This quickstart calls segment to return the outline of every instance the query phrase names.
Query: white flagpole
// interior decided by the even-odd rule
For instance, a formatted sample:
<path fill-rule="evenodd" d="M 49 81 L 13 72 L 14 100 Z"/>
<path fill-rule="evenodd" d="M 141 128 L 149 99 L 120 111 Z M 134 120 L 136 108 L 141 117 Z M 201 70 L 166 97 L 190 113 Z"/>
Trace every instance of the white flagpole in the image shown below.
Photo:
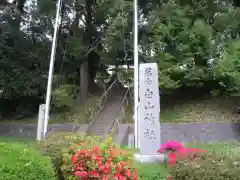
<path fill-rule="evenodd" d="M 48 82 L 47 86 L 46 101 L 45 111 L 44 118 L 44 127 L 43 136 L 45 137 L 47 130 L 49 116 L 50 106 L 51 97 L 52 85 L 52 80 L 54 65 L 56 49 L 56 45 L 57 37 L 58 28 L 59 24 L 58 24 L 60 13 L 62 0 L 58 0 L 57 7 L 55 22 L 54 31 L 53 37 L 52 44 L 51 54 L 49 67 Z"/>
<path fill-rule="evenodd" d="M 134 0 L 134 7 L 133 5 L 134 11 L 134 114 L 135 126 L 134 130 L 135 136 L 135 148 L 139 148 L 139 127 L 138 114 L 139 96 L 139 68 L 138 51 L 138 0 Z"/>

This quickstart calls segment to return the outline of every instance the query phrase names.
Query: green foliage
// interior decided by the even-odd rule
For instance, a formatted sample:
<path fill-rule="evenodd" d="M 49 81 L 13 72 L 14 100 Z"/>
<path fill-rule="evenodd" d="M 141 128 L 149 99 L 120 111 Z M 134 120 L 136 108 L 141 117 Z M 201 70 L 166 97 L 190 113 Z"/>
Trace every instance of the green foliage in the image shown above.
<path fill-rule="evenodd" d="M 54 106 L 59 107 L 73 107 L 75 103 L 77 94 L 76 90 L 77 88 L 73 85 L 62 85 L 58 87 L 60 88 L 56 88 L 52 93 L 54 101 Z"/>
<path fill-rule="evenodd" d="M 232 94 L 237 92 L 238 94 L 240 91 L 240 41 L 238 40 L 230 42 L 223 55 L 222 59 L 219 60 L 215 68 L 215 76 L 222 79 L 223 80 L 218 83 L 223 87 L 226 88 L 228 91 L 232 93 Z"/>
<path fill-rule="evenodd" d="M 228 158 L 224 156 L 222 156 L 215 154 L 210 153 L 207 155 L 202 155 L 198 157 L 195 161 L 181 161 L 177 162 L 175 166 L 170 169 L 170 173 L 173 180 L 197 180 L 201 177 L 201 180 L 208 180 L 210 179 L 223 180 L 227 179 L 232 180 L 238 180 L 240 179 L 239 172 L 239 167 L 234 164 L 234 160 Z M 235 161 L 237 161 L 236 158 Z"/>
<path fill-rule="evenodd" d="M 148 15 L 147 35 L 148 37 L 147 44 L 145 40 L 143 46 L 145 46 L 148 51 L 154 50 L 153 58 L 159 63 L 159 80 L 163 93 L 171 92 L 171 90 L 178 89 L 184 86 L 191 87 L 203 87 L 211 81 L 220 81 L 223 79 L 213 79 L 213 71 L 215 63 L 221 54 L 220 48 L 229 40 L 228 37 L 231 37 L 233 32 L 236 32 L 236 28 L 240 22 L 236 18 L 239 11 L 228 6 L 223 6 L 207 0 L 201 1 L 182 1 L 174 0 L 155 7 Z M 224 27 L 220 26 L 224 23 Z M 220 84 L 217 88 L 221 88 Z"/>
<path fill-rule="evenodd" d="M 139 50 L 139 59 L 143 62 L 157 61 L 159 71 L 159 81 L 162 95 L 172 94 L 183 88 L 192 88 L 204 90 L 217 96 L 224 93 L 239 94 L 239 58 L 238 46 L 240 18 L 240 11 L 235 2 L 233 7 L 231 2 L 222 3 L 218 1 L 202 0 L 177 0 L 165 1 L 148 0 L 139 2 Z M 58 107 L 72 107 L 76 95 L 87 96 L 87 91 L 91 84 L 102 74 L 105 80 L 109 78 L 106 69 L 109 65 L 133 65 L 133 5 L 131 0 L 95 0 L 86 2 L 65 0 L 62 5 L 61 12 L 61 19 L 59 27 L 55 61 L 54 74 L 53 86 L 54 98 L 53 106 Z M 17 3 L 0 4 L 1 11 L 0 18 L 0 98 L 1 102 L 0 106 L 3 112 L 3 116 L 16 113 L 18 114 L 24 110 L 36 113 L 39 104 L 43 101 L 45 97 L 50 55 L 51 43 L 50 37 L 53 32 L 56 3 L 51 0 L 45 0 L 39 3 L 22 1 Z M 123 73 L 119 76 L 123 82 L 132 79 L 133 73 Z M 82 82 L 80 77 L 83 73 L 87 76 Z M 88 66 L 81 66 L 88 60 Z M 73 18 L 68 14 L 76 14 Z"/>
<path fill-rule="evenodd" d="M 7 142 L 0 142 L 0 151 L 1 155 L 0 160 L 0 175 L 1 173 L 0 179 L 3 180 L 34 180 L 39 179 L 54 180 L 56 179 L 55 175 L 50 159 L 47 157 L 42 156 L 39 152 L 34 149 L 29 147 L 29 146 L 19 143 Z"/>

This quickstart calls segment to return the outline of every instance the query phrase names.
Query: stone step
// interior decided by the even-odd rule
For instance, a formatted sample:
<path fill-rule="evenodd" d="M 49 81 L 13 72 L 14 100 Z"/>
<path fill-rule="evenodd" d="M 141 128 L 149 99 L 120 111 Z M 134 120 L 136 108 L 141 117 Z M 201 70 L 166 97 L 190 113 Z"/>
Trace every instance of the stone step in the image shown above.
<path fill-rule="evenodd" d="M 121 109 L 121 104 L 125 94 L 125 92 L 120 93 L 122 94 L 113 94 L 109 99 L 105 106 L 102 110 L 98 115 L 95 120 L 89 128 L 88 127 L 87 133 L 91 135 L 102 136 L 106 137 L 111 129 L 112 124 L 113 124 L 116 119 L 120 114 L 122 110 Z"/>

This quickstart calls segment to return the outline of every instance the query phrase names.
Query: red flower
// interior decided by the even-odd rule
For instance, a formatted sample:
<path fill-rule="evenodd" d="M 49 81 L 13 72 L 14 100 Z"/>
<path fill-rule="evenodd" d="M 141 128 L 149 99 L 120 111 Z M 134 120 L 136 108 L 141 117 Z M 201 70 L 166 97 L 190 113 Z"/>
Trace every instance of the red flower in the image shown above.
<path fill-rule="evenodd" d="M 124 174 L 128 177 L 132 176 L 131 175 L 131 171 L 129 169 L 125 169 L 124 172 Z"/>
<path fill-rule="evenodd" d="M 100 178 L 100 173 L 96 170 L 92 170 L 89 172 L 89 176 L 97 178 Z"/>
<path fill-rule="evenodd" d="M 123 161 L 117 162 L 116 161 L 118 156 L 119 156 L 123 155 L 119 149 L 118 148 L 114 149 L 108 148 L 102 150 L 101 148 L 96 146 L 89 150 L 85 149 L 77 150 L 75 150 L 75 154 L 72 157 L 73 166 L 74 170 L 74 174 L 77 179 L 86 180 L 96 179 L 107 180 L 111 179 L 120 180 L 136 180 L 138 179 L 138 175 L 137 171 L 133 171 L 129 168 L 127 163 Z M 110 156 L 112 152 L 116 156 Z M 95 167 L 95 169 L 91 168 Z"/>
<path fill-rule="evenodd" d="M 103 180 L 109 180 L 109 175 L 104 175 Z"/>
<path fill-rule="evenodd" d="M 102 166 L 102 161 L 96 161 L 96 165 L 99 167 Z"/>
<path fill-rule="evenodd" d="M 84 156 L 82 155 L 86 156 L 88 152 L 86 149 L 82 149 L 82 150 L 76 152 L 75 155 L 78 156 Z"/>
<path fill-rule="evenodd" d="M 74 174 L 75 176 L 84 178 L 88 177 L 88 173 L 85 171 L 76 171 Z"/>
<path fill-rule="evenodd" d="M 75 164 L 79 163 L 78 162 L 78 156 L 74 155 L 72 157 L 72 162 Z"/>
<path fill-rule="evenodd" d="M 99 170 L 105 174 L 105 175 L 110 173 L 111 172 L 111 168 L 109 163 L 108 165 L 106 162 L 106 164 L 99 167 Z"/>
<path fill-rule="evenodd" d="M 126 180 L 128 178 L 123 175 L 119 174 L 120 175 L 116 175 L 113 177 L 117 180 Z"/>
<path fill-rule="evenodd" d="M 84 170 L 84 166 L 81 162 L 79 165 L 78 163 L 75 167 L 75 171 L 83 171 Z"/>
<path fill-rule="evenodd" d="M 127 169 L 123 171 L 122 165 L 119 163 L 118 164 L 116 167 L 116 172 L 114 176 L 115 179 L 120 180 L 126 180 L 128 176 L 129 178 L 131 175 L 131 173 L 129 169 Z"/>
<path fill-rule="evenodd" d="M 106 162 L 109 164 L 112 162 L 112 158 L 108 158 Z"/>
<path fill-rule="evenodd" d="M 102 156 L 93 156 L 93 160 L 94 159 L 97 161 L 103 161 L 104 159 L 104 157 Z"/>
<path fill-rule="evenodd" d="M 175 161 L 175 160 L 177 156 L 176 152 L 173 152 L 169 154 L 169 163 L 170 165 L 174 165 Z"/>

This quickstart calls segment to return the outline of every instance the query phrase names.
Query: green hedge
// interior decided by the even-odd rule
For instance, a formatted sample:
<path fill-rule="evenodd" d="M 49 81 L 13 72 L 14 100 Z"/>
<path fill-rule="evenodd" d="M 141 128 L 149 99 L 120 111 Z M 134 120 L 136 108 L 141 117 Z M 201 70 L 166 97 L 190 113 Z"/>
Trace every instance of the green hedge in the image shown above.
<path fill-rule="evenodd" d="M 0 180 L 38 180 L 36 179 L 43 180 L 56 180 L 55 174 L 51 163 L 50 159 L 41 155 L 38 151 L 32 148 L 27 145 L 19 143 L 1 142 L 0 143 Z"/>

